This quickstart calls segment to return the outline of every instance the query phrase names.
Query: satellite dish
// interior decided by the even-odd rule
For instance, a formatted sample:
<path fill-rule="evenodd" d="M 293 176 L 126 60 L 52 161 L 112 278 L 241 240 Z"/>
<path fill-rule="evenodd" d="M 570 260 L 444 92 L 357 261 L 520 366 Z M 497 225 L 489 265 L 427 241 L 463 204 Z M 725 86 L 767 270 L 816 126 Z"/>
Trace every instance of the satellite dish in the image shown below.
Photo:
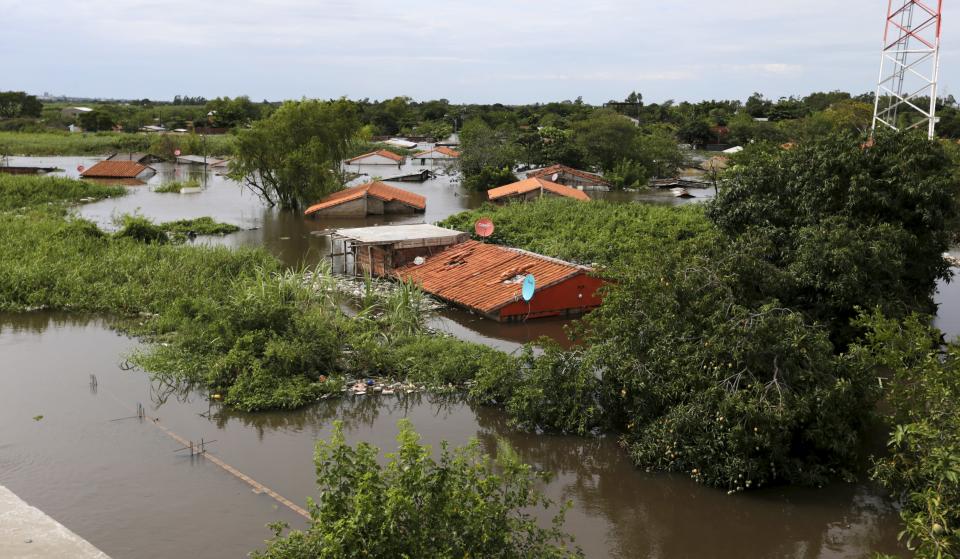
<path fill-rule="evenodd" d="M 559 177 L 559 173 L 554 173 L 551 177 L 551 182 L 556 182 Z"/>
<path fill-rule="evenodd" d="M 83 173 L 85 169 L 84 165 L 78 165 L 77 168 L 76 168 L 79 173 Z"/>
<path fill-rule="evenodd" d="M 416 256 L 413 262 L 417 266 L 419 266 L 424 264 L 425 263 L 425 259 L 421 256 Z"/>
<path fill-rule="evenodd" d="M 475 231 L 479 237 L 488 237 L 493 234 L 495 228 L 493 222 L 488 218 L 482 218 L 475 223 Z"/>
<path fill-rule="evenodd" d="M 535 290 L 535 279 L 533 274 L 527 274 L 522 283 L 521 295 L 524 300 L 529 302 L 533 298 Z"/>
<path fill-rule="evenodd" d="M 181 150 L 179 149 L 175 149 L 174 151 L 174 155 L 178 157 L 181 155 Z"/>

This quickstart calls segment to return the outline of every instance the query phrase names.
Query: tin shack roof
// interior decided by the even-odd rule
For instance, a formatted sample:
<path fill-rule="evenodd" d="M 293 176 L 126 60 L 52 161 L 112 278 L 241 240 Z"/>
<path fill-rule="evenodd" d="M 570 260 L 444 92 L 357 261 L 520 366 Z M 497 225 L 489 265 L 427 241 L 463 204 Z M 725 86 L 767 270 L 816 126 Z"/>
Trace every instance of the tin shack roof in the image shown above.
<path fill-rule="evenodd" d="M 548 191 L 554 194 L 579 200 L 586 201 L 590 200 L 589 196 L 582 191 L 562 185 L 540 178 L 530 178 L 506 185 L 491 189 L 487 191 L 489 200 L 495 200 L 500 198 L 523 194 L 537 190 Z"/>
<path fill-rule="evenodd" d="M 381 226 L 337 229 L 333 231 L 333 235 L 340 238 L 347 239 L 359 244 L 370 245 L 396 245 L 400 248 L 418 246 L 426 246 L 430 244 L 448 244 L 452 241 L 458 241 L 468 239 L 470 234 L 455 230 L 444 228 L 429 224 L 412 224 L 406 225 Z"/>
<path fill-rule="evenodd" d="M 90 178 L 135 178 L 145 171 L 152 168 L 133 161 L 101 161 L 81 173 L 81 177 Z"/>
<path fill-rule="evenodd" d="M 361 198 L 368 195 L 375 197 L 385 202 L 397 201 L 421 210 L 426 209 L 426 197 L 376 181 L 342 190 L 334 193 L 308 208 L 304 213 L 306 215 Z"/>
<path fill-rule="evenodd" d="M 400 279 L 414 281 L 425 291 L 443 299 L 486 313 L 491 313 L 509 304 L 522 299 L 521 292 L 522 282 L 526 274 L 534 274 L 536 281 L 536 290 L 542 290 L 581 273 L 592 271 L 588 267 L 577 265 L 523 250 L 470 240 L 450 247 L 442 252 L 429 257 L 422 265 L 410 264 L 395 271 Z"/>

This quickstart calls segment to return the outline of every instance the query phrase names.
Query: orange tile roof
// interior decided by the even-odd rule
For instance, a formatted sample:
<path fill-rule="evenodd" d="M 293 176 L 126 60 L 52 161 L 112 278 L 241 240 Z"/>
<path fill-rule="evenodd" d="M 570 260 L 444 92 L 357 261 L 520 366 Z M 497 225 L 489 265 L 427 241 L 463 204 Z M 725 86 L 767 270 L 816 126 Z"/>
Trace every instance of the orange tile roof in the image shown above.
<path fill-rule="evenodd" d="M 101 161 L 79 174 L 83 177 L 92 178 L 135 178 L 144 171 L 151 168 L 134 161 L 112 160 Z"/>
<path fill-rule="evenodd" d="M 596 182 L 598 184 L 607 185 L 611 184 L 601 176 L 596 174 L 583 171 L 560 164 L 557 164 L 532 172 L 527 175 L 528 178 L 539 178 L 552 176 L 555 173 L 565 173 Z"/>
<path fill-rule="evenodd" d="M 379 155 L 393 160 L 397 162 L 402 162 L 404 158 L 388 150 L 380 149 L 375 151 L 360 155 L 353 158 L 347 160 L 347 163 L 351 163 L 359 159 L 362 159 L 374 155 Z"/>
<path fill-rule="evenodd" d="M 538 177 L 534 177 L 488 190 L 488 199 L 494 200 L 519 194 L 524 194 L 536 190 L 545 190 L 558 195 L 572 198 L 584 201 L 590 200 L 589 196 L 582 191 L 552 182 Z"/>
<path fill-rule="evenodd" d="M 490 313 L 521 299 L 522 278 L 527 274 L 534 274 L 536 281 L 536 289 L 541 290 L 591 269 L 522 250 L 470 240 L 450 247 L 435 255 L 427 257 L 425 263 L 420 265 L 410 264 L 396 270 L 396 275 L 403 280 L 409 280 L 421 286 L 423 290 L 440 298 L 486 313 Z"/>
<path fill-rule="evenodd" d="M 426 198 L 420 195 L 388 185 L 382 182 L 377 181 L 345 189 L 334 193 L 308 208 L 303 214 L 307 215 L 323 209 L 335 206 L 367 196 L 373 196 L 385 202 L 397 201 L 422 210 L 426 208 Z"/>
<path fill-rule="evenodd" d="M 439 153 L 447 156 L 453 158 L 459 158 L 461 153 L 451 148 L 444 146 L 438 146 L 428 150 L 417 153 L 412 156 L 415 158 L 421 157 L 433 153 Z"/>

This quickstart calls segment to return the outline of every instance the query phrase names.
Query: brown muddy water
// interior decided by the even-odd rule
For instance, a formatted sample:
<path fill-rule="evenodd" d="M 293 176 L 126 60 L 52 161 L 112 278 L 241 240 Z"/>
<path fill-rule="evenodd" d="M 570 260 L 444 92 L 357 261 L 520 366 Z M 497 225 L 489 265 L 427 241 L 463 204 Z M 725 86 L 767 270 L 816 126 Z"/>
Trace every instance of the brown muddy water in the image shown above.
<path fill-rule="evenodd" d="M 836 484 L 821 489 L 771 488 L 733 496 L 695 484 L 684 476 L 648 474 L 636 469 L 612 438 L 592 439 L 526 434 L 511 429 L 500 411 L 421 395 L 328 401 L 294 412 L 244 414 L 222 411 L 198 394 L 178 394 L 152 384 L 145 373 L 120 369 L 125 356 L 139 344 L 112 331 L 101 318 L 49 313 L 0 315 L 0 482 L 116 559 L 188 556 L 216 558 L 243 557 L 270 536 L 265 524 L 281 519 L 302 528 L 302 518 L 202 458 L 192 458 L 148 420 L 129 419 L 139 402 L 166 427 L 190 440 L 215 440 L 210 451 L 234 467 L 300 505 L 315 492 L 312 453 L 315 440 L 328 437 L 334 420 L 343 419 L 350 442 L 368 441 L 386 450 L 393 448 L 397 420 L 408 417 L 429 445 L 445 440 L 459 446 L 476 437 L 488 452 L 495 452 L 497 437 L 508 439 L 525 461 L 557 475 L 544 489 L 553 499 L 574 501 L 565 523 L 589 557 L 851 558 L 897 551 L 898 516 L 885 497 L 871 484 Z M 77 212 L 107 227 L 115 214 L 135 212 L 161 220 L 208 215 L 246 228 L 242 233 L 202 242 L 263 246 L 289 264 L 316 262 L 330 250 L 314 232 L 328 227 L 382 224 L 381 217 L 345 223 L 323 223 L 264 208 L 257 199 L 223 178 L 207 173 L 205 191 L 196 195 L 156 194 L 151 186 L 198 175 L 195 167 L 159 164 L 158 175 L 126 197 L 83 206 Z M 510 351 L 543 334 L 560 339 L 566 321 L 542 321 L 505 326 L 450 308 L 431 321 L 433 327 Z M 401 220 L 432 222 L 479 203 L 447 176 L 423 184 L 407 183 L 398 186 L 428 195 L 428 214 Z M 956 284 L 941 285 L 939 325 L 954 337 L 960 330 L 960 292 Z M 55 164 L 74 176 L 77 163 L 89 166 L 96 158 L 11 158 L 11 164 Z M 677 204 L 670 196 L 615 193 L 617 199 Z"/>
<path fill-rule="evenodd" d="M 442 439 L 459 446 L 476 437 L 487 452 L 495 452 L 497 437 L 506 438 L 526 462 L 557 475 L 544 489 L 553 499 L 574 501 L 565 523 L 589 557 L 714 558 L 770 557 L 823 558 L 858 558 L 872 551 L 896 551 L 897 516 L 881 495 L 868 484 L 834 485 L 820 489 L 774 488 L 733 496 L 695 484 L 683 476 L 644 473 L 635 469 L 614 440 L 524 434 L 510 429 L 500 411 L 419 395 L 327 401 L 296 412 L 243 414 L 220 411 L 197 394 L 166 393 L 140 372 L 120 370 L 120 362 L 138 343 L 111 331 L 102 320 L 71 315 L 36 313 L 0 316 L 0 395 L 0 482 L 116 559 L 188 556 L 212 558 L 242 557 L 270 535 L 264 524 L 281 519 L 302 527 L 299 517 L 202 458 L 191 458 L 150 422 L 128 418 L 140 402 L 169 429 L 190 440 L 215 440 L 210 452 L 241 471 L 299 504 L 314 493 L 313 441 L 328 437 L 334 419 L 343 419 L 349 442 L 368 441 L 384 449 L 392 449 L 398 419 L 409 418 L 426 442 L 436 447 Z M 96 388 L 90 385 L 90 374 L 97 375 Z"/>

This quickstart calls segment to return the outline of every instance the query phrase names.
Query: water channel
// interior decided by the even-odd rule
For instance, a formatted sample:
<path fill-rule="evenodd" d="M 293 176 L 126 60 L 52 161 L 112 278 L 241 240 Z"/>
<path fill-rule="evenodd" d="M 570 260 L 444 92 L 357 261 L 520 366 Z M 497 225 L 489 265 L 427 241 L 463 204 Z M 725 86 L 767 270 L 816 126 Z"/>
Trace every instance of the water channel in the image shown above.
<path fill-rule="evenodd" d="M 131 419 L 139 402 L 166 427 L 186 438 L 215 440 L 210 451 L 241 471 L 301 505 L 314 492 L 313 441 L 328 436 L 334 419 L 343 419 L 349 441 L 366 441 L 391 450 L 398 420 L 409 417 L 426 442 L 437 447 L 443 439 L 457 446 L 477 437 L 486 451 L 495 453 L 497 437 L 506 439 L 526 462 L 557 475 L 544 489 L 553 499 L 574 501 L 565 525 L 589 557 L 734 557 L 854 558 L 874 552 L 897 552 L 898 515 L 880 491 L 868 483 L 836 484 L 819 489 L 776 487 L 733 496 L 695 484 L 684 476 L 645 473 L 636 469 L 612 438 L 591 439 L 527 434 L 510 429 L 501 411 L 424 395 L 357 397 L 328 401 L 294 412 L 243 414 L 212 407 L 203 395 L 175 393 L 152 384 L 145 373 L 120 369 L 125 357 L 139 342 L 117 334 L 103 318 L 43 312 L 0 316 L 0 482 L 116 559 L 177 556 L 242 557 L 269 536 L 266 523 L 281 520 L 302 528 L 304 520 L 202 458 L 192 458 L 151 422 Z M 78 213 L 108 227 L 114 214 L 136 211 L 159 220 L 208 215 L 246 228 L 242 233 L 202 242 L 264 246 L 289 264 L 325 255 L 324 240 L 311 232 L 333 226 L 270 210 L 223 178 L 208 173 L 206 190 L 196 195 L 156 194 L 150 186 L 198 172 L 186 166 L 159 164 L 157 176 L 146 186 L 132 187 L 130 196 L 83 206 Z M 443 311 L 433 323 L 458 335 L 509 350 L 541 334 L 560 337 L 564 322 L 520 324 L 509 329 L 454 309 Z M 428 196 L 428 213 L 413 219 L 433 222 L 478 202 L 442 176 L 436 182 L 401 186 Z M 952 337 L 960 333 L 960 292 L 956 284 L 941 285 L 939 325 Z M 11 158 L 11 164 L 53 164 L 72 171 L 80 158 Z M 378 221 L 372 218 L 356 224 L 371 225 Z"/>

